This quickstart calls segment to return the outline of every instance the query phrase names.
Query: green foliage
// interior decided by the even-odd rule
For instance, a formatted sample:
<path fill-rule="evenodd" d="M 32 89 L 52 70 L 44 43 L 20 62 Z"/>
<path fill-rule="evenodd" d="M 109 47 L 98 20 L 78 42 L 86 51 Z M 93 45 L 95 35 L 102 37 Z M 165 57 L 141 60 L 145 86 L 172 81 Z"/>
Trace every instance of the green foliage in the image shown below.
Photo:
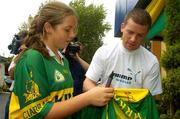
<path fill-rule="evenodd" d="M 177 110 L 175 114 L 174 119 L 180 119 L 180 110 Z"/>
<path fill-rule="evenodd" d="M 33 18 L 30 14 L 27 21 L 28 22 L 23 22 L 20 26 L 19 28 L 18 26 L 19 33 L 18 31 L 18 35 L 22 33 L 23 32 L 24 32 L 28 31 L 31 23 L 33 19 Z"/>
<path fill-rule="evenodd" d="M 160 119 L 180 119 L 180 110 L 178 110 L 177 112 L 176 110 L 175 116 L 172 118 L 170 115 L 166 114 L 162 114 L 160 115 Z"/>
<path fill-rule="evenodd" d="M 167 22 L 163 35 L 164 33 L 165 41 L 169 47 L 170 44 L 171 45 L 173 45 L 177 43 L 180 43 L 180 17 L 179 10 L 180 12 L 180 1 L 178 0 L 166 0 L 166 5 L 165 12 L 167 17 L 167 21 L 166 24 Z"/>
<path fill-rule="evenodd" d="M 99 46 L 100 47 L 102 44 L 102 37 L 104 37 L 106 31 L 110 30 L 110 26 L 109 23 L 105 23 L 104 20 L 106 16 L 106 12 L 104 9 L 103 5 L 97 6 L 91 4 L 87 6 L 86 7 L 85 0 L 75 0 L 69 4 L 76 10 L 78 17 L 78 21 L 79 25 L 77 37 L 80 42 L 85 45 L 85 49 L 84 47 L 81 57 L 87 61 L 90 62 L 92 58 L 92 57 Z"/>
<path fill-rule="evenodd" d="M 28 23 L 25 22 L 24 21 L 18 29 L 20 31 L 26 31 L 28 28 Z"/>
<path fill-rule="evenodd" d="M 178 68 L 180 65 L 180 43 L 173 45 L 168 47 L 166 53 L 165 51 L 161 59 L 161 63 L 163 67 L 167 70 L 174 69 L 174 68 Z"/>
<path fill-rule="evenodd" d="M 165 114 L 161 114 L 160 117 L 160 119 L 171 119 L 169 115 Z"/>
<path fill-rule="evenodd" d="M 162 101 L 160 105 L 160 111 L 161 115 L 163 112 L 163 114 L 167 113 L 169 116 L 170 114 L 172 118 L 174 114 L 174 110 L 175 111 L 179 108 L 180 104 L 180 96 L 179 98 L 180 92 L 180 87 L 179 89 L 180 83 L 180 66 L 179 68 L 170 70 L 167 72 L 167 76 L 166 78 L 162 80 L 163 86 L 163 90 Z"/>
<path fill-rule="evenodd" d="M 179 112 L 176 110 L 179 110 L 180 106 L 179 101 L 180 103 L 180 26 L 180 13 L 179 15 L 180 7 L 180 1 L 178 0 L 166 0 L 166 6 L 165 10 L 167 18 L 166 26 L 164 32 L 163 31 L 164 38 L 165 44 L 166 42 L 167 49 L 166 51 L 161 58 L 161 62 L 162 66 L 166 69 L 167 73 L 167 77 L 164 79 L 163 80 L 163 92 L 162 98 L 161 110 L 164 114 L 163 110 L 167 110 L 167 115 L 164 115 L 165 118 L 169 118 L 169 116 L 174 119 L 179 118 Z M 176 112 L 176 117 L 175 115 Z"/>
<path fill-rule="evenodd" d="M 56 1 L 54 0 L 46 0 L 43 4 L 42 2 L 40 6 L 39 7 L 37 15 L 38 13 L 39 15 L 40 10 L 44 7 L 44 5 L 52 1 Z"/>
<path fill-rule="evenodd" d="M 178 97 L 178 96 L 180 93 L 180 87 L 179 89 L 180 83 L 180 66 L 179 68 L 170 70 L 168 71 L 167 76 L 164 80 L 163 78 L 163 88 L 164 90 L 163 101 L 167 102 L 168 101 L 175 101 L 174 97 Z"/>

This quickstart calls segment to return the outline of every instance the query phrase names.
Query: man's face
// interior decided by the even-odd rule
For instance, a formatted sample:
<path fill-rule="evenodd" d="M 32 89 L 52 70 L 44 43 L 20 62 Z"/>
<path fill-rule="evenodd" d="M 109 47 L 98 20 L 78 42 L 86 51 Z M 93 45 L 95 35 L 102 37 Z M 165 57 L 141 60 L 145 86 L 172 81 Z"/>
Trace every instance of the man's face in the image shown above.
<path fill-rule="evenodd" d="M 146 25 L 141 25 L 136 23 L 131 19 L 129 19 L 126 24 L 124 23 L 123 22 L 121 26 L 122 38 L 123 42 L 123 46 L 130 51 L 136 50 L 142 43 L 144 39 L 148 32 L 148 26 Z"/>

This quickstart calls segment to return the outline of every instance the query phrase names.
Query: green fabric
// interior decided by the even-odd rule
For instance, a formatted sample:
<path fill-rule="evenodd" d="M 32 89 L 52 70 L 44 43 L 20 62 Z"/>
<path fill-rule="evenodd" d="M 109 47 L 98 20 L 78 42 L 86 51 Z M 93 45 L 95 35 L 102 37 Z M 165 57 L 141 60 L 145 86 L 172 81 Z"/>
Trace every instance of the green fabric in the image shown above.
<path fill-rule="evenodd" d="M 105 107 L 96 107 L 90 106 L 83 109 L 75 115 L 74 116 L 72 119 L 132 119 L 159 119 L 159 117 L 155 102 L 151 94 L 149 93 L 146 97 L 138 102 L 133 103 L 131 102 L 123 101 L 120 97 L 116 97 L 109 102 Z M 118 116 L 118 112 L 119 114 L 121 116 Z"/>
<path fill-rule="evenodd" d="M 103 119 L 103 115 L 104 117 L 106 110 L 105 112 L 106 108 L 107 107 L 99 107 L 89 106 L 87 107 L 82 109 L 82 110 L 75 114 L 65 119 Z"/>
<path fill-rule="evenodd" d="M 16 105 L 19 105 L 21 110 L 24 110 L 22 115 L 25 117 L 38 119 L 42 118 L 48 113 L 52 106 L 54 102 L 58 102 L 59 101 L 68 99 L 72 97 L 73 89 L 73 82 L 69 67 L 68 61 L 64 58 L 63 57 L 63 61 L 64 65 L 59 64 L 54 58 L 47 59 L 39 52 L 35 50 L 31 49 L 24 53 L 19 61 L 16 66 L 14 79 L 15 77 L 15 83 L 13 93 L 16 95 L 11 98 L 16 98 L 17 95 L 18 99 L 16 102 L 10 102 L 12 105 L 16 103 Z M 61 92 L 59 91 L 64 91 L 67 93 Z M 53 93 L 55 95 L 50 95 Z"/>
<path fill-rule="evenodd" d="M 145 39 L 145 41 L 150 40 L 151 39 L 159 33 L 162 32 L 165 26 L 166 22 L 166 18 L 164 10 L 162 10 L 162 11 L 157 19 L 150 29 Z"/>
<path fill-rule="evenodd" d="M 125 107 L 120 109 L 125 113 L 128 118 L 133 118 L 138 117 L 137 114 L 138 116 L 138 112 L 142 118 L 143 119 L 158 119 L 159 117 L 155 102 L 151 94 L 149 93 L 146 97 L 138 102 L 134 103 L 130 103 L 125 101 L 122 101 L 120 97 L 117 97 L 114 102 L 114 104 L 116 108 L 119 107 Z M 132 110 L 132 111 L 131 115 L 129 112 L 131 112 L 128 110 Z"/>

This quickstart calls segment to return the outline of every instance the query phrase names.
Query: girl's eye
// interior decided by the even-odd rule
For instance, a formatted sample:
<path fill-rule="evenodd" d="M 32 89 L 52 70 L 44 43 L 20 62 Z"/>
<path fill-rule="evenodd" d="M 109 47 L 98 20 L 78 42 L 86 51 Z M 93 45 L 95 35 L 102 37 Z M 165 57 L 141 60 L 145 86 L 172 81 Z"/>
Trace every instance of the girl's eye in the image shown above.
<path fill-rule="evenodd" d="M 77 28 L 73 28 L 75 29 L 71 28 L 69 29 L 63 29 L 68 33 L 72 32 L 76 34 L 77 34 L 78 31 Z"/>

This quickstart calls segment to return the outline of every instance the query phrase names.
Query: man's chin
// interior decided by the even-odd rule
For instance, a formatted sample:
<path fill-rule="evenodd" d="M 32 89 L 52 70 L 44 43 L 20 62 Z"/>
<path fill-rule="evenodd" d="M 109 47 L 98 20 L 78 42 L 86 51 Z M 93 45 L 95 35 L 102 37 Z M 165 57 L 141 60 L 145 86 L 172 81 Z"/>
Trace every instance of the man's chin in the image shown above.
<path fill-rule="evenodd" d="M 126 48 L 128 50 L 130 51 L 135 49 L 134 48 L 132 45 L 127 45 Z"/>
<path fill-rule="evenodd" d="M 130 47 L 126 47 L 127 50 L 132 51 L 136 50 L 138 48 L 136 47 L 128 46 Z"/>

